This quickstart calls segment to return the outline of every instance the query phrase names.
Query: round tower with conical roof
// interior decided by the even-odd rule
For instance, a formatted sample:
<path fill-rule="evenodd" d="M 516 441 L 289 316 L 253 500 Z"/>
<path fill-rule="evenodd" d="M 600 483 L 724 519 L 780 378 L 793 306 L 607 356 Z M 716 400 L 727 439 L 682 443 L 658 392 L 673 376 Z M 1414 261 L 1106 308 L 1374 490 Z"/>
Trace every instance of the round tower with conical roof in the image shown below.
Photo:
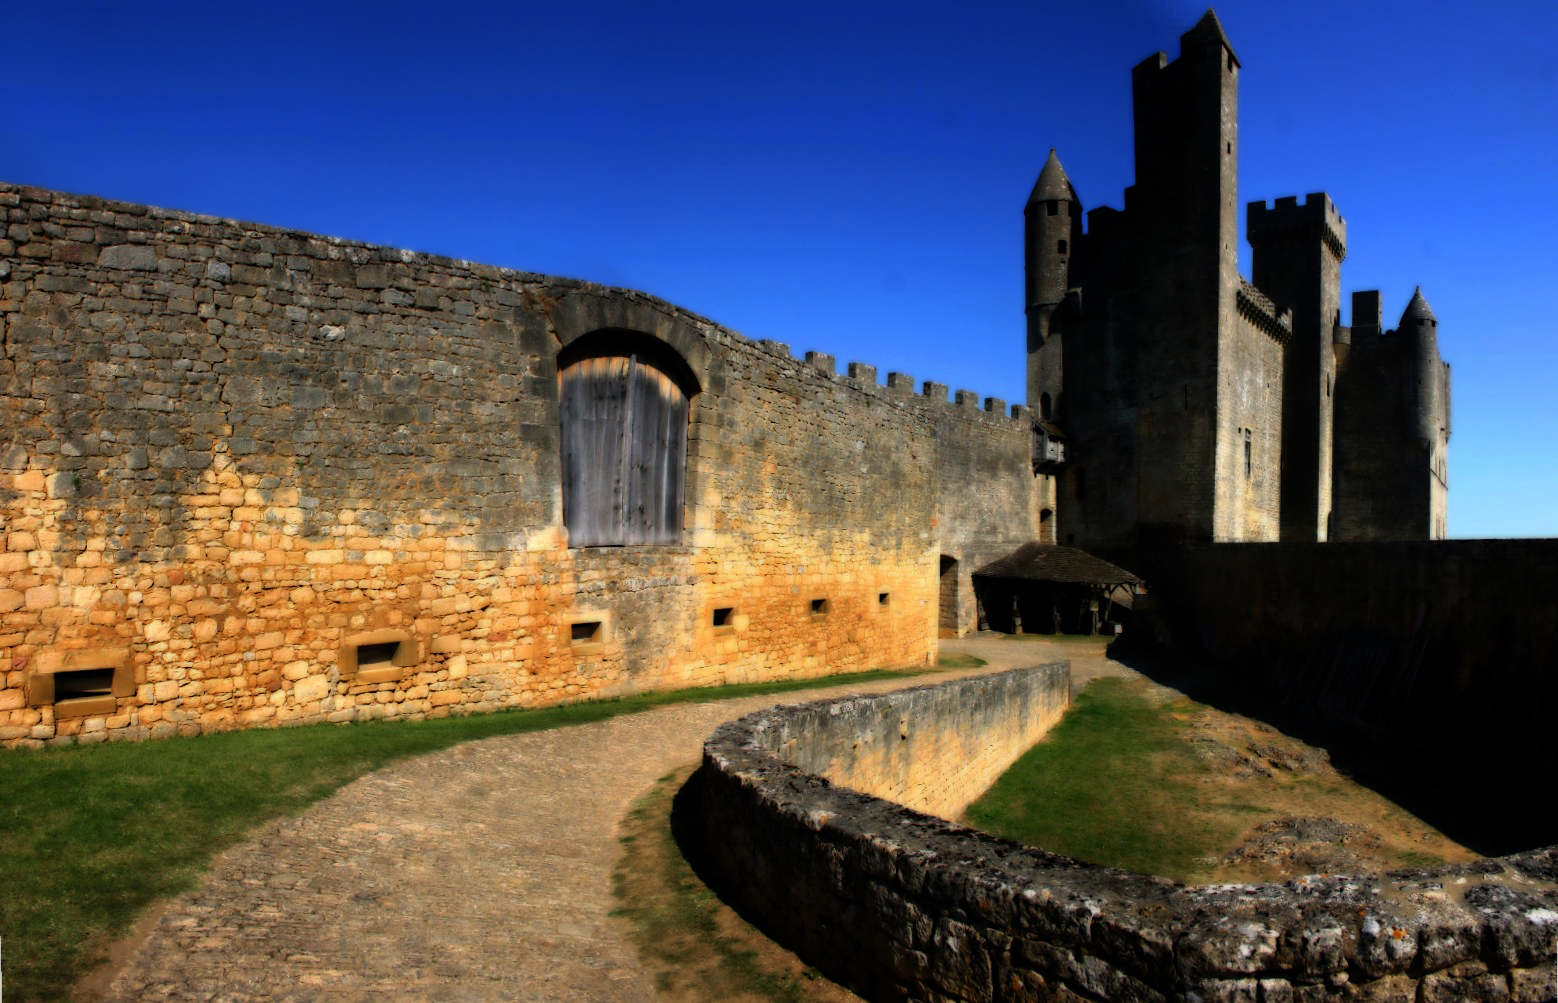
<path fill-rule="evenodd" d="M 1406 402 L 1410 412 L 1411 429 L 1419 442 L 1432 449 L 1438 445 L 1445 429 L 1442 366 L 1437 345 L 1437 319 L 1418 286 L 1402 316 L 1397 330 L 1406 351 Z"/>
<path fill-rule="evenodd" d="M 1028 333 L 1028 404 L 1043 418 L 1055 419 L 1060 415 L 1061 381 L 1061 327 L 1056 322 L 1056 312 L 1072 283 L 1073 265 L 1082 233 L 1082 205 L 1054 150 L 1052 148 L 1025 206 L 1026 309 Z"/>

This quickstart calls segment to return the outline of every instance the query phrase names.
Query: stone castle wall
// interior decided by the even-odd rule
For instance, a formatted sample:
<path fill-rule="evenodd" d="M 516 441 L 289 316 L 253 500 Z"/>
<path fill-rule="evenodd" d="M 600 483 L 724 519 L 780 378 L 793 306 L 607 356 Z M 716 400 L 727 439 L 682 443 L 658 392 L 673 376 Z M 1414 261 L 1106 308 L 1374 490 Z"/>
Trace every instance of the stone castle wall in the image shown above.
<path fill-rule="evenodd" d="M 941 817 L 955 817 L 984 792 L 1060 718 L 1070 703 L 1070 677 L 1067 663 L 1053 663 L 1042 667 L 977 677 L 947 685 L 918 687 L 887 694 L 802 705 L 769 717 L 753 733 L 765 748 L 784 762 L 838 784 Z"/>
<path fill-rule="evenodd" d="M 902 700 L 911 694 L 916 711 L 930 705 L 937 689 L 939 713 L 909 718 L 920 731 L 990 715 L 988 693 L 962 681 L 900 694 L 871 714 L 865 698 L 768 709 L 722 727 L 709 738 L 698 779 L 710 856 L 724 892 L 767 931 L 834 979 L 875 1001 L 924 1000 L 1017 1003 L 1045 1000 L 1152 1003 L 1193 999 L 1209 1003 L 1314 1003 L 1331 1000 L 1498 1000 L 1531 1003 L 1554 996 L 1554 936 L 1558 929 L 1558 851 L 1553 848 L 1430 872 L 1302 877 L 1285 884 L 1194 886 L 1084 863 L 973 831 L 833 782 L 801 765 L 839 759 L 839 749 L 866 749 L 899 741 Z M 1050 666 L 1014 672 L 1039 694 L 1057 677 Z M 791 735 L 797 748 L 775 742 L 775 735 Z"/>
<path fill-rule="evenodd" d="M 825 356 L 803 361 L 643 294 L 219 219 L 0 185 L 1 406 L 6 414 L 0 449 L 0 742 L 92 741 L 279 724 L 464 713 L 680 686 L 924 664 L 935 655 L 938 554 L 976 547 L 991 523 L 968 499 L 983 490 L 963 467 L 944 479 L 937 463 L 955 456 L 982 456 L 993 491 L 1020 502 L 1031 489 L 1027 411 L 995 413 L 912 392 L 903 376 L 879 387 L 869 366 L 840 377 Z M 697 377 L 686 452 L 686 523 L 680 546 L 569 548 L 559 485 L 558 351 L 589 333 L 616 328 L 651 334 L 675 349 Z M 72 673 L 112 672 L 112 693 L 65 705 Z M 1020 504 L 1002 532 L 1032 538 Z"/>
<path fill-rule="evenodd" d="M 1551 597 L 1558 592 L 1558 539 L 1201 545 L 1115 556 L 1151 582 L 1151 594 L 1137 604 L 1131 637 L 1154 636 L 1170 650 L 1219 667 L 1229 694 L 1252 701 L 1251 713 L 1296 712 L 1378 742 L 1380 763 L 1412 762 L 1411 774 L 1442 777 L 1447 787 L 1468 783 L 1500 806 L 1495 816 L 1512 848 L 1544 843 L 1552 837 L 1551 811 L 1543 798 L 1529 797 L 1529 778 L 1558 770 L 1558 748 L 1551 740 L 1551 723 L 1558 704 L 1558 620 L 1551 615 Z"/>

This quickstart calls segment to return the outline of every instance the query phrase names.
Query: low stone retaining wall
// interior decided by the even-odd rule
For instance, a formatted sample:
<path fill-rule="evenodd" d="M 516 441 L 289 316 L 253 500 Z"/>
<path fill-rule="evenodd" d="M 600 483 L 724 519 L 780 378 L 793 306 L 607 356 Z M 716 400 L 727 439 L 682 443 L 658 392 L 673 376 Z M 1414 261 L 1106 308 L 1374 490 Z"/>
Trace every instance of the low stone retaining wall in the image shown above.
<path fill-rule="evenodd" d="M 1349 999 L 1430 1003 L 1437 1000 L 1552 1000 L 1558 915 L 1558 847 L 1433 871 L 1357 876 L 1311 876 L 1280 884 L 1187 887 L 1164 879 L 1084 863 L 984 834 L 838 784 L 813 771 L 840 765 L 865 788 L 901 783 L 874 750 L 905 742 L 903 721 L 919 750 L 954 750 L 963 740 L 926 735 L 986 718 L 1006 694 L 1013 716 L 1028 716 L 1068 675 L 1063 666 L 1048 666 L 883 695 L 772 708 L 721 726 L 707 741 L 700 776 L 711 865 L 742 912 L 813 965 L 872 1000 L 993 1001 L 1073 1000 L 1280 1003 Z M 934 788 L 939 768 L 954 776 L 962 764 L 913 764 L 912 772 Z"/>

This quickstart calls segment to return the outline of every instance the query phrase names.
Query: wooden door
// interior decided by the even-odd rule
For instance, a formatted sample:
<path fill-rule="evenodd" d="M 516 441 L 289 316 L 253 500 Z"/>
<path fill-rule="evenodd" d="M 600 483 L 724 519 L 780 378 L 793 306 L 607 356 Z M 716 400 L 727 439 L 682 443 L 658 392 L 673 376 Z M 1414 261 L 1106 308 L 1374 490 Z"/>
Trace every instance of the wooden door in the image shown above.
<path fill-rule="evenodd" d="M 657 368 L 632 355 L 589 357 L 566 367 L 560 374 L 564 520 L 572 547 L 679 543 L 683 518 L 686 443 L 689 412 L 688 398 L 675 381 Z"/>

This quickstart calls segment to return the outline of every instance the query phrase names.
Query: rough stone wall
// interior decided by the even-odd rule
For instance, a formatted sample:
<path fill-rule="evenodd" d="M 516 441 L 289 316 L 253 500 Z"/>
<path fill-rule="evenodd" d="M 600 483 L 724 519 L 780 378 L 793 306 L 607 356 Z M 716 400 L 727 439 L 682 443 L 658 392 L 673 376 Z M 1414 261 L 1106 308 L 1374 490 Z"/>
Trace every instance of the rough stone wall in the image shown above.
<path fill-rule="evenodd" d="M 1279 514 L 1284 473 L 1283 453 L 1284 345 L 1241 314 L 1221 343 L 1218 387 L 1219 431 L 1217 493 L 1220 530 L 1216 538 L 1251 541 L 1275 541 L 1280 534 Z M 1246 463 L 1245 441 L 1250 445 Z"/>
<path fill-rule="evenodd" d="M 1555 935 L 1558 931 L 1558 848 L 1429 872 L 1302 877 L 1281 885 L 1191 886 L 1080 862 L 982 834 L 831 782 L 774 753 L 770 737 L 791 717 L 808 723 L 792 733 L 810 736 L 811 722 L 834 721 L 838 729 L 823 739 L 831 749 L 847 745 L 851 727 L 862 747 L 894 740 L 894 713 L 860 714 L 857 699 L 829 718 L 829 704 L 774 708 L 725 725 L 708 740 L 699 779 L 710 853 L 726 890 L 756 922 L 833 978 L 871 1000 L 1004 1001 L 1077 1000 L 1230 1003 L 1342 1000 L 1507 1000 L 1522 1003 L 1553 999 Z"/>
<path fill-rule="evenodd" d="M 1048 478 L 1032 474 L 1032 437 L 1012 434 L 1013 424 L 1026 431 L 1031 425 L 1031 412 L 1026 407 L 1013 407 L 1015 419 L 1005 417 L 1005 402 L 987 397 L 984 411 L 975 410 L 977 398 L 968 391 L 958 391 L 955 407 L 935 415 L 936 465 L 939 494 L 935 519 L 945 555 L 957 560 L 955 635 L 960 637 L 978 628 L 978 610 L 971 576 L 975 569 L 1039 538 L 1039 520 L 1047 499 Z"/>
<path fill-rule="evenodd" d="M 934 520 L 940 501 L 938 436 L 1028 448 L 1027 422 L 878 387 L 868 366 L 846 378 L 641 294 L 225 220 L 13 186 L 0 186 L 1 407 L 6 413 L 0 450 L 0 743 L 95 741 L 279 724 L 436 715 L 545 704 L 652 688 L 923 664 L 935 654 L 937 556 L 945 546 Z M 595 330 L 638 330 L 671 344 L 697 375 L 687 451 L 686 527 L 681 546 L 569 549 L 561 512 L 556 353 Z M 58 672 L 112 671 L 113 694 L 54 713 Z M 359 645 L 396 646 L 392 657 L 359 666 Z"/>
<path fill-rule="evenodd" d="M 1382 742 L 1381 755 L 1488 789 L 1522 791 L 1521 778 L 1550 775 L 1558 766 L 1558 747 L 1551 741 L 1551 723 L 1558 698 L 1558 620 L 1551 615 L 1550 597 L 1558 593 L 1558 539 L 1257 545 L 1210 545 L 1115 556 L 1151 582 L 1151 603 L 1138 604 L 1133 632 L 1156 637 L 1180 654 L 1205 656 L 1226 668 L 1226 684 L 1261 700 L 1316 714 L 1329 724 L 1346 726 Z M 1530 835 L 1525 846 L 1551 838 L 1551 810 L 1544 798 L 1498 798 L 1501 826 Z"/>
<path fill-rule="evenodd" d="M 939 686 L 918 687 L 889 694 L 801 705 L 754 728 L 755 737 L 778 759 L 837 784 L 941 817 L 956 817 L 1059 720 L 1069 703 L 1069 665 L 1061 662 L 1040 667 L 979 677 Z"/>
<path fill-rule="evenodd" d="M 1345 342 L 1334 346 L 1337 370 L 1335 394 L 1335 514 L 1332 539 L 1342 541 L 1386 541 L 1443 538 L 1436 523 L 1447 510 L 1447 437 L 1436 435 L 1428 442 L 1419 435 L 1412 407 L 1412 360 L 1407 343 L 1394 331 L 1382 332 L 1375 326 L 1354 325 Z"/>

